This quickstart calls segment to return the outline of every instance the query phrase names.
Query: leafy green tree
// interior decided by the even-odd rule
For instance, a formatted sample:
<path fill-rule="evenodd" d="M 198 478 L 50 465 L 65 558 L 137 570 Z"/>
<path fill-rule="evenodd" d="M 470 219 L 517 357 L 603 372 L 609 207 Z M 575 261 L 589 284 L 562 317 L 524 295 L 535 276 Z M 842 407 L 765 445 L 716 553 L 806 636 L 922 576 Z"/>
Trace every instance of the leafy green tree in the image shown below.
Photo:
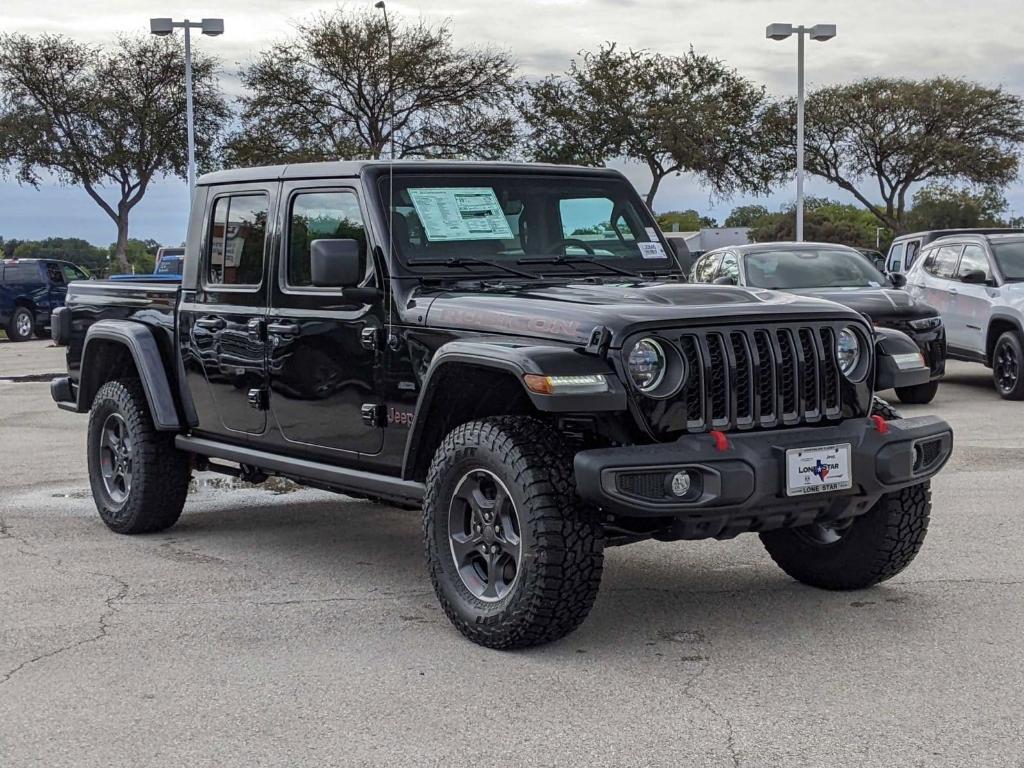
<path fill-rule="evenodd" d="M 667 212 L 656 216 L 656 220 L 663 231 L 695 231 L 705 228 L 711 228 L 717 226 L 717 222 L 713 217 L 701 216 L 698 211 L 692 210 Z"/>
<path fill-rule="evenodd" d="M 913 196 L 913 206 L 906 216 L 908 229 L 914 231 L 937 229 L 1004 226 L 1004 215 L 1009 205 L 999 189 L 991 187 L 975 192 L 945 184 L 933 184 L 918 190 Z"/>
<path fill-rule="evenodd" d="M 387 27 L 382 13 L 337 9 L 296 24 L 296 35 L 264 51 L 240 76 L 249 93 L 242 97 L 241 129 L 227 141 L 225 157 L 230 165 L 381 157 L 394 141 L 396 157 L 478 158 L 498 159 L 509 155 L 516 141 L 514 106 L 519 86 L 516 63 L 506 52 L 491 49 L 467 50 L 454 46 L 449 23 L 434 27 L 425 22 L 392 21 L 393 54 L 389 63 Z"/>
<path fill-rule="evenodd" d="M 876 245 L 876 236 L 881 235 L 882 247 L 886 248 L 893 235 L 890 231 L 877 232 L 878 223 L 873 214 L 857 206 L 819 198 L 807 198 L 805 204 L 804 237 L 806 241 L 835 243 L 857 247 L 874 249 Z M 755 242 L 774 242 L 795 240 L 796 208 L 791 205 L 781 212 L 767 214 L 757 219 L 751 225 L 750 239 Z"/>
<path fill-rule="evenodd" d="M 145 274 L 152 273 L 155 267 L 155 256 L 161 244 L 152 239 L 141 240 L 132 238 L 126 242 L 126 254 L 129 266 L 126 272 L 133 272 L 139 274 Z M 108 252 L 112 258 L 118 246 L 115 242 L 109 247 Z"/>
<path fill-rule="evenodd" d="M 691 50 L 682 56 L 665 56 L 644 51 L 621 50 L 612 42 L 593 52 L 582 52 L 564 75 L 552 75 L 526 87 L 526 97 L 521 108 L 527 131 L 528 153 L 533 160 L 601 165 L 617 157 L 644 164 L 653 178 L 645 200 L 652 207 L 662 181 L 671 174 L 691 173 L 720 197 L 741 190 L 765 192 L 774 174 L 764 160 L 767 151 L 759 126 L 769 104 L 763 87 L 756 86 L 719 61 Z"/>
<path fill-rule="evenodd" d="M 850 84 L 822 88 L 810 94 L 806 107 L 806 170 L 824 178 L 852 194 L 883 225 L 897 232 L 908 231 L 907 211 L 912 187 L 922 183 L 955 182 L 986 186 L 1002 186 L 1017 178 L 1024 135 L 1024 99 L 1015 94 L 959 79 L 940 77 L 924 80 L 869 78 Z M 795 107 L 791 100 L 780 107 L 786 119 L 771 122 L 777 127 L 784 123 L 789 137 L 776 136 L 773 141 L 784 158 L 775 162 L 792 165 L 795 142 L 793 136 Z"/>
<path fill-rule="evenodd" d="M 23 241 L 13 238 L 5 240 L 3 237 L 0 237 L 0 257 L 5 258 L 12 258 L 17 248 Z"/>
<path fill-rule="evenodd" d="M 764 205 L 753 205 L 739 206 L 733 209 L 724 222 L 724 227 L 751 227 L 755 225 L 757 221 L 769 215 L 769 211 Z"/>
<path fill-rule="evenodd" d="M 37 241 L 21 241 L 10 255 L 20 259 L 29 258 L 65 260 L 85 268 L 94 273 L 98 273 L 105 269 L 109 258 L 106 250 L 95 246 L 80 238 L 66 238 L 52 237 Z"/>
<path fill-rule="evenodd" d="M 117 228 L 115 255 L 122 268 L 128 268 L 127 248 L 130 214 L 157 176 L 186 174 L 185 102 L 182 41 L 174 37 L 119 37 L 110 48 L 99 48 L 56 35 L 0 34 L 0 171 L 12 172 L 20 182 L 37 185 L 46 177 L 81 187 L 111 219 Z M 230 113 L 215 80 L 216 61 L 193 51 L 194 104 L 198 158 L 205 161 Z M 113 190 L 113 200 L 107 200 L 106 190 Z"/>

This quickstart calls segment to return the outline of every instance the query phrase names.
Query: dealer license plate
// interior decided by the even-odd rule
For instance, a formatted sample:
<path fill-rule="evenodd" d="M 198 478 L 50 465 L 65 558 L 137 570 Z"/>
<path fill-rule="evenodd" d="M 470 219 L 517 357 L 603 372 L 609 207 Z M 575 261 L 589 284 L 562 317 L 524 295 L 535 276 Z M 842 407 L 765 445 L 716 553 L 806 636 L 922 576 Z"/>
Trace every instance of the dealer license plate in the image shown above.
<path fill-rule="evenodd" d="M 851 444 L 836 445 L 786 450 L 787 470 L 787 495 L 795 496 L 830 492 L 852 488 L 851 451 Z"/>

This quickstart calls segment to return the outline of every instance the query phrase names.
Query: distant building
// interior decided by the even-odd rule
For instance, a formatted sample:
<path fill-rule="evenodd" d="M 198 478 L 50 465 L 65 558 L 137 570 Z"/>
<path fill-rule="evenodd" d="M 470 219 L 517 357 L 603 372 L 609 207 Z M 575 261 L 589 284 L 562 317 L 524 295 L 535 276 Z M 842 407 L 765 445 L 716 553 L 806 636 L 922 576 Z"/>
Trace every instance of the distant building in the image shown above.
<path fill-rule="evenodd" d="M 721 247 L 736 245 L 745 245 L 749 243 L 750 227 L 733 227 L 729 228 L 721 227 L 719 228 L 706 228 L 699 231 L 687 232 L 664 232 L 665 236 L 671 238 L 683 238 L 691 255 L 697 255 Z"/>

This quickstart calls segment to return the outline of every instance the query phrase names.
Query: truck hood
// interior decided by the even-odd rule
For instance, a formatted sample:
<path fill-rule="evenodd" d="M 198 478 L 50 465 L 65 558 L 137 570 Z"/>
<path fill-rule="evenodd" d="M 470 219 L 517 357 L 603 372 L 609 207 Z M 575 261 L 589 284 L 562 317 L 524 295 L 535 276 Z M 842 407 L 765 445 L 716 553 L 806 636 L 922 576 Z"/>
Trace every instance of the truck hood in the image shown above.
<path fill-rule="evenodd" d="M 627 333 L 646 327 L 654 328 L 684 325 L 710 325 L 756 318 L 761 321 L 824 318 L 857 317 L 849 309 L 826 300 L 787 293 L 729 286 L 683 284 L 669 281 L 589 282 L 569 282 L 516 285 L 499 284 L 481 288 L 478 282 L 472 289 L 423 290 L 418 297 L 431 301 L 423 323 L 428 327 L 479 331 L 587 343 L 595 326 L 603 326 L 612 333 L 612 345 L 616 347 Z"/>

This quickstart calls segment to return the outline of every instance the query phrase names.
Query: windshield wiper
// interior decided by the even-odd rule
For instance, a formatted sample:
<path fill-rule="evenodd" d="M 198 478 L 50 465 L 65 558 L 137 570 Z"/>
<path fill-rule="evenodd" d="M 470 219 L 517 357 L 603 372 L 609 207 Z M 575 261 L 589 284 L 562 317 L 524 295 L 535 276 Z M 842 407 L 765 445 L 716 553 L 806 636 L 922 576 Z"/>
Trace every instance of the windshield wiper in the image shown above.
<path fill-rule="evenodd" d="M 535 257 L 520 259 L 515 262 L 520 265 L 538 264 L 565 265 L 585 264 L 594 265 L 601 267 L 618 274 L 634 278 L 642 278 L 642 276 L 607 263 L 595 258 L 590 258 L 577 256 L 557 255 L 558 256 Z"/>
<path fill-rule="evenodd" d="M 415 266 L 435 266 L 458 267 L 466 268 L 472 265 L 486 266 L 500 269 L 512 274 L 532 280 L 543 276 L 527 272 L 501 263 L 473 257 L 454 257 L 447 259 L 439 259 L 415 260 L 410 263 Z"/>

